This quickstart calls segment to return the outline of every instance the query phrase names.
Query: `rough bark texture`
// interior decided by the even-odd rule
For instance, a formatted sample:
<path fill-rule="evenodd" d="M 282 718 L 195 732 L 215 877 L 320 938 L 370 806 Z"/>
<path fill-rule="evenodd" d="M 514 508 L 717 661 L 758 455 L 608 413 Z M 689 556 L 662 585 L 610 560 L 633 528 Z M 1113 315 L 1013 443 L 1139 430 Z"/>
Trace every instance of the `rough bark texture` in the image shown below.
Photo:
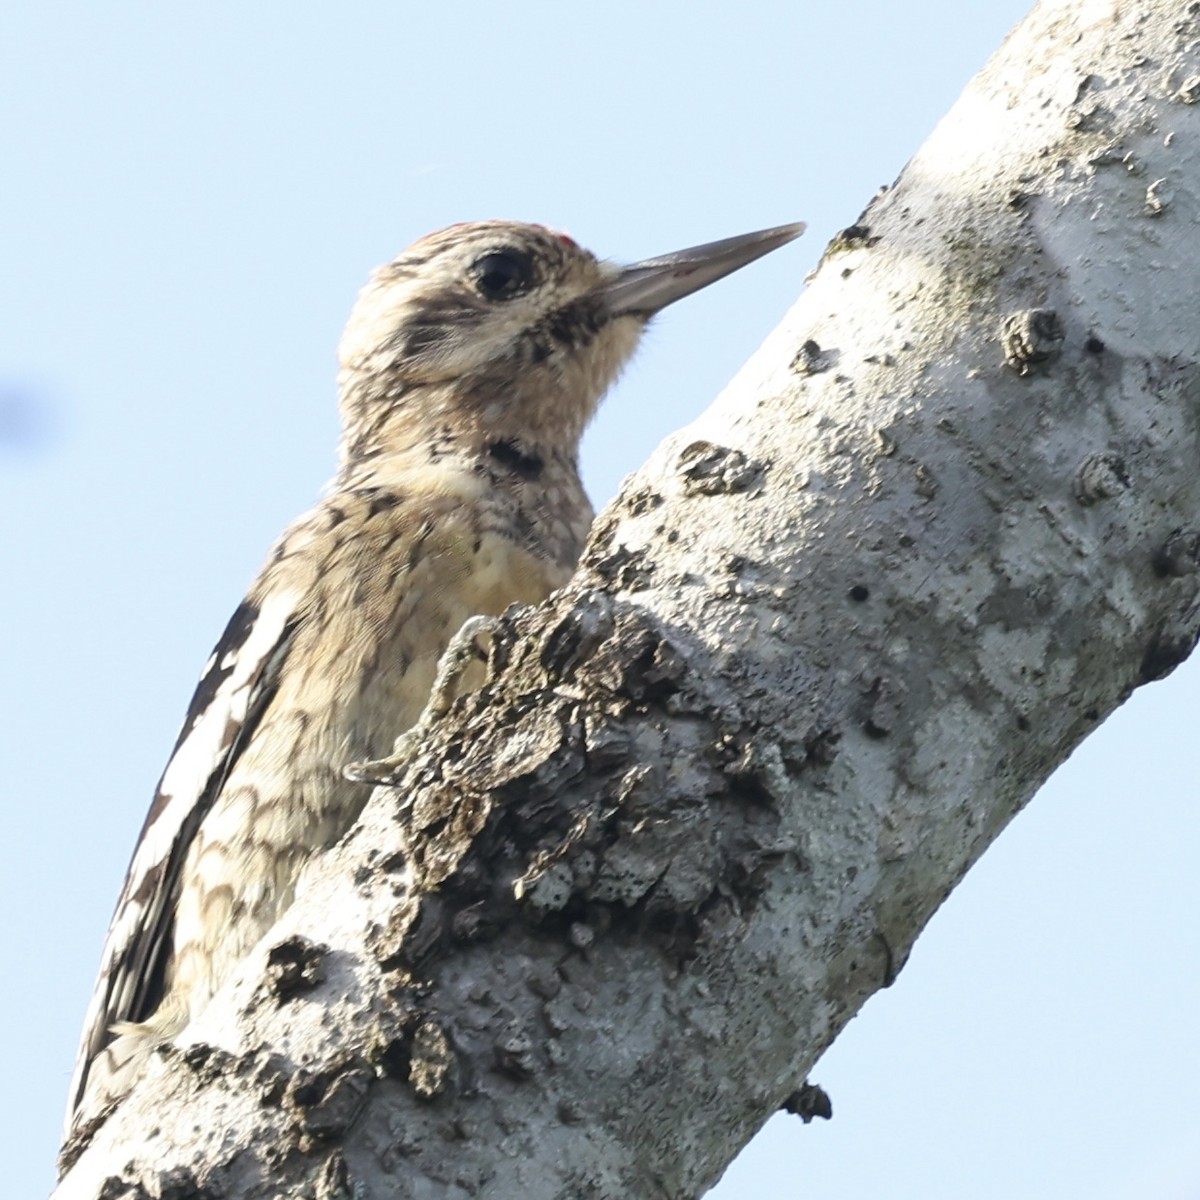
<path fill-rule="evenodd" d="M 57 1196 L 695 1197 L 766 1118 L 795 1095 L 816 1059 L 871 993 L 894 980 L 925 920 L 1049 773 L 1135 687 L 1165 675 L 1189 653 L 1200 631 L 1200 237 L 1200 4 L 1044 2 L 1012 36 L 905 171 L 834 244 L 787 321 L 704 418 L 665 445 L 598 522 L 576 581 L 542 608 L 509 613 L 495 633 L 488 684 L 431 727 L 395 788 L 378 788 L 359 827 L 311 876 L 296 905 L 207 1012 L 118 1111 L 60 1187 Z"/>

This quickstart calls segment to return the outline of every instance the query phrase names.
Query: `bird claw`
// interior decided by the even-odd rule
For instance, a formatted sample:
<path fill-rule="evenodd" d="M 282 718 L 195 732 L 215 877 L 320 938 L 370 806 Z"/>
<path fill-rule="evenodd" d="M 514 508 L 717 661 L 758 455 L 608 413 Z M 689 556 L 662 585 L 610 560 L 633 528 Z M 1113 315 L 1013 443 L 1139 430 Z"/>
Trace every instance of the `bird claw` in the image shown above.
<path fill-rule="evenodd" d="M 392 755 L 376 760 L 366 760 L 348 763 L 342 767 L 342 777 L 351 782 L 376 786 L 395 786 L 407 765 L 415 755 L 418 741 L 412 737 L 413 729 L 397 738 Z"/>
<path fill-rule="evenodd" d="M 496 618 L 482 615 L 469 618 L 451 640 L 440 661 L 428 701 L 415 725 L 397 737 L 391 755 L 381 759 L 352 762 L 342 767 L 342 776 L 350 782 L 380 786 L 395 786 L 422 744 L 430 727 L 448 711 L 460 692 L 459 687 L 466 673 L 474 663 L 486 658 L 486 652 L 478 641 L 481 635 L 490 634 L 496 624 Z"/>

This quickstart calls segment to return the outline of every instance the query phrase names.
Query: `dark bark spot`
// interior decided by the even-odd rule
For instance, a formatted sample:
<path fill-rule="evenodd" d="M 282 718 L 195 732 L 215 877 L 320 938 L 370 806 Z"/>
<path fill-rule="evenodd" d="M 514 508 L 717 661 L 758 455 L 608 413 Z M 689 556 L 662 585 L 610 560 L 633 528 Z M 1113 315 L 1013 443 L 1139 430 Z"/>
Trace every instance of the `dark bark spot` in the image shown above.
<path fill-rule="evenodd" d="M 522 1029 L 510 1029 L 494 1044 L 494 1059 L 497 1070 L 512 1079 L 523 1080 L 531 1078 L 536 1072 L 536 1060 L 534 1055 L 532 1041 Z"/>
<path fill-rule="evenodd" d="M 1125 461 L 1122 456 L 1114 452 L 1105 452 L 1088 456 L 1077 470 L 1073 486 L 1074 495 L 1079 503 L 1086 506 L 1120 495 L 1132 486 L 1132 479 Z"/>
<path fill-rule="evenodd" d="M 611 553 L 592 559 L 588 565 L 603 579 L 623 591 L 636 591 L 648 588 L 653 577 L 653 564 L 644 548 L 631 549 L 620 544 Z"/>
<path fill-rule="evenodd" d="M 819 1086 L 806 1081 L 801 1087 L 787 1097 L 781 1106 L 781 1110 L 799 1116 L 806 1125 L 817 1117 L 827 1120 L 832 1118 L 832 1105 L 829 1095 Z"/>
<path fill-rule="evenodd" d="M 328 1140 L 338 1137 L 350 1127 L 365 1103 L 374 1075 L 369 1065 L 352 1055 L 318 1072 L 298 1071 L 285 1098 L 285 1105 L 297 1113 L 307 1133 L 314 1137 Z"/>
<path fill-rule="evenodd" d="M 872 235 L 870 227 L 865 224 L 857 223 L 844 228 L 835 235 L 829 244 L 823 257 L 828 258 L 834 254 L 854 250 L 870 248 L 877 244 L 880 239 L 878 235 Z"/>
<path fill-rule="evenodd" d="M 1001 339 L 1006 361 L 1019 375 L 1028 376 L 1038 367 L 1048 364 L 1059 355 L 1065 335 L 1060 319 L 1053 309 L 1040 308 L 1019 311 L 1009 315 L 1001 325 Z"/>
<path fill-rule="evenodd" d="M 439 945 L 443 931 L 443 905 L 438 899 L 428 896 L 408 898 L 393 911 L 386 927 L 373 931 L 367 940 L 367 947 L 384 970 L 404 969 L 411 970 Z M 438 830 L 430 826 L 422 829 L 423 836 L 430 841 L 436 838 Z"/>
<path fill-rule="evenodd" d="M 1153 559 L 1153 567 L 1157 575 L 1162 578 L 1180 578 L 1196 571 L 1200 565 L 1200 533 L 1176 528 L 1168 537 Z"/>
<path fill-rule="evenodd" d="M 835 357 L 831 352 L 827 352 L 813 339 L 807 339 L 801 346 L 791 361 L 790 366 L 793 371 L 802 376 L 814 375 L 829 370 L 834 363 Z"/>
<path fill-rule="evenodd" d="M 1200 637 L 1200 629 L 1175 636 L 1161 633 L 1152 640 L 1144 652 L 1135 686 L 1140 686 L 1164 678 L 1176 669 L 1191 653 Z"/>
<path fill-rule="evenodd" d="M 328 952 L 328 946 L 313 943 L 296 934 L 271 947 L 268 953 L 267 982 L 269 991 L 282 1003 L 319 985 L 325 979 L 324 957 Z"/>
<path fill-rule="evenodd" d="M 749 457 L 739 450 L 700 440 L 687 445 L 679 457 L 679 470 L 684 482 L 685 493 L 691 495 L 714 495 L 742 492 L 758 487 L 767 467 L 763 462 Z"/>
<path fill-rule="evenodd" d="M 114 1175 L 105 1178 L 97 1195 L 97 1200 L 151 1200 L 150 1193 L 138 1183 Z"/>
<path fill-rule="evenodd" d="M 316 1200 L 338 1200 L 355 1195 L 358 1190 L 352 1184 L 349 1170 L 341 1151 L 335 1149 L 322 1164 L 316 1182 Z"/>
<path fill-rule="evenodd" d="M 901 697 L 897 688 L 890 680 L 882 677 L 875 677 L 865 691 L 862 722 L 862 726 L 867 735 L 874 739 L 885 739 L 893 730 L 899 717 Z"/>
<path fill-rule="evenodd" d="M 813 729 L 804 739 L 805 762 L 816 767 L 824 767 L 832 764 L 836 760 L 841 734 L 839 730 L 831 728 Z"/>
<path fill-rule="evenodd" d="M 446 1090 L 451 1082 L 456 1060 L 454 1049 L 445 1031 L 434 1021 L 426 1020 L 416 1030 L 412 1042 L 409 1075 L 410 1082 L 416 1094 L 423 1099 L 430 1099 Z"/>

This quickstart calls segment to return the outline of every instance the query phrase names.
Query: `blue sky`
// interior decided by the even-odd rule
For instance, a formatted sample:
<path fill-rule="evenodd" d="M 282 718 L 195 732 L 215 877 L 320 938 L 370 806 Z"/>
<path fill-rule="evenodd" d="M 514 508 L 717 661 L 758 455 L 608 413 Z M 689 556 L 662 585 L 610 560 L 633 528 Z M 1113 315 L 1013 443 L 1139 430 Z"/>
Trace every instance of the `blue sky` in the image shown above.
<path fill-rule="evenodd" d="M 788 220 L 809 221 L 805 239 L 665 313 L 589 434 L 583 456 L 592 497 L 603 503 L 662 436 L 698 412 L 782 315 L 828 238 L 894 176 L 1026 7 L 1022 0 L 830 5 L 611 2 L 603 6 L 211 3 L 185 6 L 56 2 L 8 6 L 0 19 L 0 214 L 0 555 L 2 805 L 10 835 L 0 843 L 0 898 L 10 926 L 0 1017 L 9 1033 L 6 1177 L 13 1196 L 47 1191 L 66 1086 L 104 930 L 145 808 L 204 658 L 277 531 L 313 500 L 332 468 L 335 440 L 334 347 L 355 292 L 371 268 L 423 233 L 458 220 L 502 216 L 552 223 L 604 255 L 628 260 Z M 830 1124 L 775 1118 L 711 1195 L 720 1200 L 801 1196 L 1184 1198 L 1200 1197 L 1197 882 L 1200 810 L 1192 727 L 1200 693 L 1200 666 L 1135 695 L 1061 770 L 936 916 L 895 986 L 872 1000 L 814 1072 L 835 1102 Z"/>

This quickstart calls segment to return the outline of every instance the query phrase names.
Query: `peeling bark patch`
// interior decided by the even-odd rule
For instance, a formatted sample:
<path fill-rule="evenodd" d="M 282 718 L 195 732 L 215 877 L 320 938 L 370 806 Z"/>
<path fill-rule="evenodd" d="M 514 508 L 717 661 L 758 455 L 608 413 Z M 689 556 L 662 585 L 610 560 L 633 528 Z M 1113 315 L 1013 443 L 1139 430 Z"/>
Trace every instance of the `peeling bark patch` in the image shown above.
<path fill-rule="evenodd" d="M 645 704 L 661 704 L 683 688 L 684 661 L 641 610 L 622 606 L 617 610 L 599 593 L 585 592 L 567 616 L 539 638 L 538 661 L 544 671 L 563 683 L 575 678 L 598 685 L 604 692 Z"/>
<path fill-rule="evenodd" d="M 389 990 L 389 1003 L 369 1035 L 366 1056 L 377 1072 L 397 1080 L 408 1081 L 410 1076 L 414 1032 L 423 1023 L 431 1019 L 429 1011 L 412 1006 L 409 1002 L 414 989 L 402 984 Z"/>
<path fill-rule="evenodd" d="M 535 1074 L 536 1070 L 533 1042 L 525 1031 L 519 1028 L 509 1028 L 494 1046 L 494 1059 L 497 1070 L 508 1077 L 519 1080 L 529 1079 Z"/>
<path fill-rule="evenodd" d="M 1116 123 L 1116 117 L 1111 109 L 1099 103 L 1076 107 L 1069 111 L 1067 118 L 1067 127 L 1082 133 L 1093 133 L 1108 134 L 1112 132 Z"/>
<path fill-rule="evenodd" d="M 431 1099 L 445 1090 L 449 1085 L 455 1062 L 454 1051 L 446 1034 L 436 1022 L 427 1020 L 418 1027 L 413 1036 L 410 1058 L 409 1079 L 415 1093 L 423 1099 Z"/>
<path fill-rule="evenodd" d="M 581 594 L 564 618 L 543 637 L 539 659 L 543 669 L 559 679 L 566 678 L 580 661 L 591 656 L 612 636 L 615 624 L 610 603 L 604 595 L 598 592 L 589 591 Z"/>
<path fill-rule="evenodd" d="M 627 656 L 618 660 L 615 645 L 605 676 L 618 679 L 617 693 L 645 706 L 665 706 L 683 691 L 687 667 L 685 660 L 665 636 L 639 616 L 618 623 Z M 622 669 L 615 671 L 619 661 Z"/>
<path fill-rule="evenodd" d="M 1172 636 L 1162 633 L 1155 637 L 1146 649 L 1141 662 L 1135 686 L 1141 686 L 1164 678 L 1189 657 L 1200 638 L 1200 629 L 1178 636 Z"/>
<path fill-rule="evenodd" d="M 1006 317 L 1001 327 L 1001 341 L 1007 364 L 1022 376 L 1030 375 L 1040 366 L 1047 364 L 1060 354 L 1064 333 L 1058 314 L 1052 309 L 1030 309 L 1016 312 Z"/>
<path fill-rule="evenodd" d="M 182 1062 L 195 1076 L 200 1084 L 206 1084 L 227 1073 L 231 1073 L 238 1060 L 234 1055 L 220 1048 L 207 1043 L 199 1042 L 188 1046 L 180 1051 L 175 1051 L 174 1047 L 166 1046 L 159 1052 L 168 1057 L 177 1052 Z"/>
<path fill-rule="evenodd" d="M 1163 578 L 1180 578 L 1195 572 L 1200 566 L 1200 531 L 1176 529 L 1168 537 L 1154 558 L 1153 565 L 1156 574 Z"/>
<path fill-rule="evenodd" d="M 997 625 L 1005 632 L 1043 628 L 1054 612 L 1057 604 L 1057 582 L 1050 576 L 1043 576 L 1017 586 L 1006 581 L 998 583 L 990 594 L 978 607 L 978 616 L 981 621 Z"/>
<path fill-rule="evenodd" d="M 489 792 L 508 788 L 516 783 L 525 800 L 539 803 L 550 795 L 540 787 L 531 791 L 529 784 L 541 778 L 543 772 L 558 784 L 581 773 L 580 750 L 570 712 L 539 709 L 524 713 L 514 721 L 510 737 L 499 751 L 493 747 L 481 752 L 470 746 L 460 761 L 463 781 L 475 781 L 480 788 Z"/>
<path fill-rule="evenodd" d="M 366 938 L 367 948 L 383 970 L 414 970 L 439 942 L 443 931 L 443 907 L 436 897 L 410 895 L 393 910 L 386 926 L 373 928 Z"/>
<path fill-rule="evenodd" d="M 872 235 L 870 226 L 860 223 L 856 223 L 841 230 L 833 236 L 822 257 L 822 263 L 836 254 L 874 247 L 880 240 L 879 235 Z"/>
<path fill-rule="evenodd" d="M 833 1114 L 831 1099 L 825 1091 L 818 1085 L 806 1081 L 801 1087 L 787 1097 L 781 1106 L 781 1110 L 800 1117 L 804 1124 L 810 1123 L 815 1118 L 830 1120 Z"/>
<path fill-rule="evenodd" d="M 596 938 L 596 932 L 592 927 L 582 922 L 573 922 L 568 928 L 568 936 L 571 944 L 577 949 L 586 953 L 594 943 Z"/>
<path fill-rule="evenodd" d="M 690 444 L 681 452 L 678 467 L 683 483 L 685 494 L 709 496 L 747 491 L 759 485 L 766 468 L 762 462 L 750 458 L 739 450 L 716 445 L 702 439 Z"/>
<path fill-rule="evenodd" d="M 1176 101 L 1185 104 L 1193 104 L 1200 101 L 1200 75 L 1193 75 L 1188 77 L 1172 97 Z"/>
<path fill-rule="evenodd" d="M 829 370 L 835 364 L 836 356 L 826 351 L 813 339 L 806 339 L 791 361 L 790 367 L 793 372 L 802 376 L 815 375 Z"/>
<path fill-rule="evenodd" d="M 805 763 L 817 767 L 827 767 L 836 760 L 841 736 L 840 731 L 834 728 L 820 728 L 810 732 L 804 741 Z"/>
<path fill-rule="evenodd" d="M 97 1195 L 97 1200 L 216 1200 L 222 1193 L 203 1185 L 191 1168 L 180 1167 L 143 1176 L 145 1183 L 128 1180 L 119 1176 L 109 1176 L 104 1180 Z"/>
<path fill-rule="evenodd" d="M 493 656 L 505 665 L 500 690 L 492 683 L 460 699 L 462 722 L 414 758 L 400 805 L 403 855 L 411 873 L 411 889 L 367 944 L 384 970 L 396 970 L 404 988 L 436 980 L 442 956 L 455 944 L 496 936 L 517 923 L 559 940 L 574 961 L 585 961 L 594 941 L 618 936 L 648 943 L 677 965 L 693 956 L 711 910 L 752 907 L 778 864 L 788 858 L 805 869 L 798 847 L 779 833 L 780 815 L 795 774 L 815 762 L 806 745 L 787 751 L 766 736 L 741 736 L 745 717 L 706 698 L 706 680 L 691 678 L 688 651 L 670 641 L 643 608 L 581 589 L 556 617 L 520 610 L 499 620 L 493 634 Z M 495 1045 L 495 1069 L 520 1076 L 530 1066 L 519 1045 Z M 402 1070 L 409 1048 L 393 1031 L 386 1056 L 390 1073 Z M 832 757 L 836 733 L 814 735 L 813 755 Z M 435 1089 L 440 1052 L 416 1078 Z M 475 712 L 488 719 L 487 728 L 472 728 Z M 656 744 L 653 767 L 639 761 Z"/>
<path fill-rule="evenodd" d="M 574 872 L 568 863 L 557 861 L 571 852 L 571 838 L 551 849 L 542 851 L 524 874 L 515 880 L 512 886 L 514 897 L 519 901 L 523 901 L 537 911 L 545 913 L 564 909 L 574 894 L 576 881 Z"/>
<path fill-rule="evenodd" d="M 280 1056 L 271 1054 L 257 1059 L 252 1070 L 251 1081 L 258 1094 L 260 1104 L 266 1108 L 278 1108 L 283 1104 L 291 1081 L 290 1068 Z"/>
<path fill-rule="evenodd" d="M 268 953 L 267 982 L 269 991 L 281 1003 L 318 986 L 325 978 L 324 957 L 328 952 L 328 946 L 313 943 L 301 936 L 295 935 L 271 947 Z"/>
<path fill-rule="evenodd" d="M 890 940 L 882 931 L 877 930 L 874 937 L 883 947 L 885 961 L 881 987 L 890 988 L 896 982 L 902 963 L 897 964 Z"/>
<path fill-rule="evenodd" d="M 633 591 L 644 590 L 650 586 L 653 578 L 653 564 L 644 548 L 632 549 L 620 544 L 608 554 L 595 558 L 588 564 L 600 578 L 613 584 L 622 591 Z"/>
<path fill-rule="evenodd" d="M 160 1173 L 151 1192 L 159 1200 L 215 1200 L 221 1193 L 211 1188 L 203 1186 L 193 1171 L 186 1167 L 177 1167 Z"/>
<path fill-rule="evenodd" d="M 876 739 L 883 739 L 891 733 L 899 718 L 900 708 L 900 695 L 896 685 L 884 677 L 876 677 L 868 686 L 865 693 L 862 720 L 862 727 L 869 737 Z"/>
<path fill-rule="evenodd" d="M 628 498 L 627 507 L 630 514 L 634 516 L 641 516 L 659 507 L 663 502 L 663 496 L 647 487 L 634 493 Z"/>
<path fill-rule="evenodd" d="M 451 932 L 458 941 L 465 943 L 485 939 L 498 932 L 502 925 L 499 916 L 487 901 L 480 901 L 465 907 L 454 915 L 451 922 Z"/>
<path fill-rule="evenodd" d="M 1141 160 L 1134 154 L 1126 149 L 1121 143 L 1117 142 L 1106 146 L 1088 159 L 1088 164 L 1097 167 L 1122 166 L 1131 176 L 1141 176 L 1145 171 L 1145 167 Z"/>
<path fill-rule="evenodd" d="M 390 1077 L 402 1080 L 408 1080 L 411 1063 L 411 1034 L 406 1034 L 377 1047 L 372 1058 L 378 1068 Z"/>
<path fill-rule="evenodd" d="M 340 1150 L 334 1150 L 322 1164 L 317 1177 L 315 1187 L 316 1200 L 353 1200 L 355 1192 L 347 1165 Z"/>
<path fill-rule="evenodd" d="M 1103 500 L 1112 498 L 1128 490 L 1133 484 L 1124 459 L 1116 452 L 1106 452 L 1093 455 L 1086 459 L 1077 470 L 1073 487 L 1074 496 L 1081 505 L 1088 506 Z"/>
<path fill-rule="evenodd" d="M 109 1176 L 103 1182 L 97 1195 L 97 1200 L 152 1200 L 149 1192 L 139 1184 L 126 1180 L 119 1176 Z"/>
<path fill-rule="evenodd" d="M 297 1071 L 284 1097 L 284 1106 L 296 1115 L 303 1130 L 311 1137 L 327 1141 L 339 1137 L 348 1130 L 365 1103 L 375 1074 L 367 1063 L 354 1057 L 349 1057 L 319 1072 Z"/>
<path fill-rule="evenodd" d="M 1146 216 L 1157 218 L 1163 216 L 1174 201 L 1174 191 L 1164 177 L 1153 181 L 1147 186 L 1143 210 Z"/>
<path fill-rule="evenodd" d="M 932 500 L 936 495 L 939 489 L 938 481 L 929 468 L 923 464 L 919 464 L 915 469 L 915 491 L 917 495 L 926 500 Z"/>

